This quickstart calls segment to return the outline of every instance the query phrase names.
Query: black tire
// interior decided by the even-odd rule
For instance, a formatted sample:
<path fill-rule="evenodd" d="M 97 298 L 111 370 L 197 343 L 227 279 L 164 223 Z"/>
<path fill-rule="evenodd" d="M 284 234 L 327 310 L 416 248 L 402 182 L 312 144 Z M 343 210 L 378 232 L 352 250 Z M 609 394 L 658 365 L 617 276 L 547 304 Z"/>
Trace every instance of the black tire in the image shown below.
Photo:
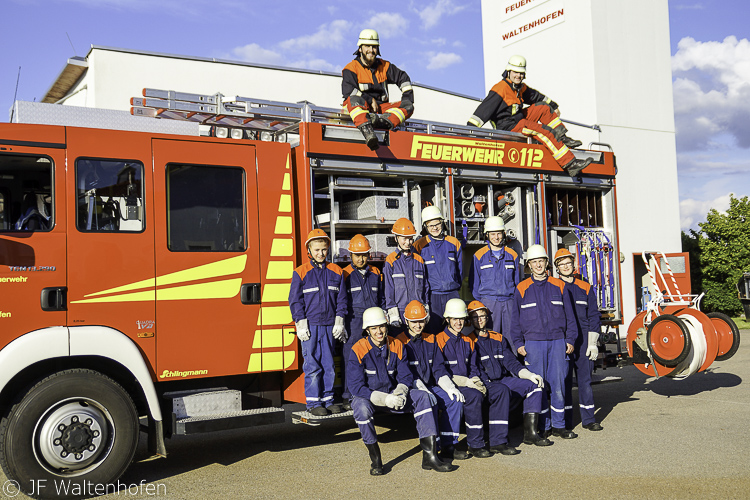
<path fill-rule="evenodd" d="M 120 477 L 131 463 L 138 443 L 139 431 L 138 415 L 132 400 L 124 389 L 114 381 L 98 372 L 84 369 L 72 369 L 55 373 L 38 382 L 20 397 L 0 421 L 0 463 L 8 479 L 16 481 L 21 491 L 35 498 L 74 498 L 93 495 L 96 485 L 111 485 Z"/>
<path fill-rule="evenodd" d="M 663 314 L 650 323 L 647 330 L 647 343 L 649 350 L 655 361 L 667 367 L 675 367 L 687 358 L 690 351 L 692 339 L 687 328 L 680 318 L 669 314 Z M 663 327 L 667 323 L 675 324 L 684 339 L 682 350 L 676 355 L 670 358 L 661 356 L 653 347 L 652 338 L 652 332 L 659 326 Z"/>
<path fill-rule="evenodd" d="M 718 355 L 715 359 L 717 361 L 722 361 L 730 359 L 738 350 L 740 343 L 740 331 L 732 319 L 728 316 L 719 312 L 714 312 L 706 314 L 712 321 L 715 319 L 722 321 L 728 325 L 732 333 L 733 337 L 731 348 L 727 352 L 722 355 Z"/>

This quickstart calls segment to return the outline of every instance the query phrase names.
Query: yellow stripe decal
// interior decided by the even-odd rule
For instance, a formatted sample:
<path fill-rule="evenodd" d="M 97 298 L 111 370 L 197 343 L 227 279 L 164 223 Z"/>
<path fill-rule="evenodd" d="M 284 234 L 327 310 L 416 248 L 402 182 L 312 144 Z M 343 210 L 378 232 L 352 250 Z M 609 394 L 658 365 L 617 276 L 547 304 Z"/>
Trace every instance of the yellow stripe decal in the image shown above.
<path fill-rule="evenodd" d="M 291 183 L 290 178 L 290 173 L 285 173 L 284 176 L 282 184 L 282 190 L 288 191 L 290 188 Z"/>
<path fill-rule="evenodd" d="M 288 347 L 293 343 L 296 337 L 293 329 L 285 332 L 281 329 L 271 329 L 269 330 L 256 331 L 253 343 L 253 349 L 257 349 L 261 348 L 265 349 L 272 348 Z"/>
<path fill-rule="evenodd" d="M 278 216 L 276 220 L 275 234 L 281 234 L 288 235 L 292 234 L 292 218 L 287 216 Z"/>
<path fill-rule="evenodd" d="M 284 369 L 289 369 L 287 368 L 291 367 L 295 360 L 296 356 L 296 350 L 285 350 L 284 352 L 283 350 L 284 356 Z"/>
<path fill-rule="evenodd" d="M 562 124 L 561 119 L 558 117 L 556 117 L 548 123 L 548 126 L 553 129 L 556 128 Z"/>
<path fill-rule="evenodd" d="M 155 301 L 155 290 L 148 290 L 146 291 L 137 292 L 113 296 L 102 297 L 72 301 L 71 304 L 88 303 L 103 303 L 126 302 Z"/>
<path fill-rule="evenodd" d="M 261 349 L 262 345 L 263 336 L 263 331 L 257 329 L 254 333 L 252 345 L 252 349 Z"/>
<path fill-rule="evenodd" d="M 250 355 L 247 371 L 251 373 L 260 372 L 262 368 L 261 363 L 261 353 L 255 353 Z"/>
<path fill-rule="evenodd" d="M 242 282 L 242 278 L 236 278 L 227 280 L 190 285 L 164 289 L 157 289 L 156 300 L 186 300 L 231 298 L 239 294 Z"/>
<path fill-rule="evenodd" d="M 280 197 L 278 211 L 286 213 L 291 212 L 291 208 L 292 204 L 291 199 L 291 195 L 286 194 L 282 194 Z"/>
<path fill-rule="evenodd" d="M 85 297 L 90 297 L 110 293 L 114 293 L 127 291 L 139 289 L 144 288 L 151 288 L 155 287 L 155 278 L 151 278 L 145 280 L 101 291 L 85 295 Z"/>
<path fill-rule="evenodd" d="M 267 270 L 266 279 L 273 280 L 284 280 L 291 279 L 294 271 L 294 264 L 290 261 L 269 261 Z"/>
<path fill-rule="evenodd" d="M 292 256 L 293 252 L 293 241 L 290 239 L 285 239 L 275 238 L 272 243 L 271 257 L 287 257 Z"/>
<path fill-rule="evenodd" d="M 284 302 L 288 301 L 291 285 L 290 283 L 286 283 L 282 284 L 265 284 L 263 288 L 262 299 L 262 303 L 271 302 Z"/>
<path fill-rule="evenodd" d="M 271 307 L 262 306 L 258 318 L 257 326 L 266 325 L 284 325 L 292 322 L 291 310 L 288 305 L 286 306 L 269 306 Z"/>
<path fill-rule="evenodd" d="M 284 369 L 283 356 L 283 352 L 280 351 L 276 352 L 268 352 L 270 353 L 262 352 L 262 371 L 282 370 Z"/>

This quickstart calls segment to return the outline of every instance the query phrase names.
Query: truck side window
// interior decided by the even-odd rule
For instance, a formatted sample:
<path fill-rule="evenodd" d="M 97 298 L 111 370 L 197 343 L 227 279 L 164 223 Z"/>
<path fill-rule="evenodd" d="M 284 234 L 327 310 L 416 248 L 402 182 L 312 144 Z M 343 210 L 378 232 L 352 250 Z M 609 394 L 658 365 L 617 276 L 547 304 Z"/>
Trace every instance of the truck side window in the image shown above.
<path fill-rule="evenodd" d="M 169 164 L 167 168 L 167 215 L 168 249 L 177 252 L 205 252 L 244 251 L 247 247 L 246 239 L 245 174 L 243 168 Z"/>
<path fill-rule="evenodd" d="M 76 162 L 76 224 L 79 231 L 86 232 L 141 232 L 144 228 L 143 164 L 137 161 L 78 158 Z"/>
<path fill-rule="evenodd" d="M 23 155 L 10 155 L 2 154 L 0 158 L 0 232 L 16 232 L 49 231 L 54 227 L 53 199 L 53 164 L 51 159 L 45 156 Z"/>

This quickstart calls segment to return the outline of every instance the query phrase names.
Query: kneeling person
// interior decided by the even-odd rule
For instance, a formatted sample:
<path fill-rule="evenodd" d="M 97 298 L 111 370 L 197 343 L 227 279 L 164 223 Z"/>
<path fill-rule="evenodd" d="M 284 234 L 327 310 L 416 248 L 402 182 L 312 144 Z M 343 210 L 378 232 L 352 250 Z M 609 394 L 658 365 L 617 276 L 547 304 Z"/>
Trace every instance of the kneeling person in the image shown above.
<path fill-rule="evenodd" d="M 436 443 L 437 429 L 433 412 L 435 411 L 428 393 L 419 389 L 409 390 L 413 383 L 413 378 L 408 366 L 402 342 L 387 336 L 387 321 L 381 308 L 373 307 L 364 311 L 362 327 L 368 336 L 360 340 L 354 345 L 346 366 L 349 389 L 353 396 L 352 405 L 353 415 L 369 453 L 371 461 L 370 475 L 382 475 L 384 472 L 373 419 L 375 409 L 397 413 L 413 412 L 423 452 L 422 468 L 445 472 L 453 470 L 451 466 L 442 462 L 437 456 Z"/>
<path fill-rule="evenodd" d="M 479 359 L 480 377 L 487 388 L 487 396 L 489 404 L 489 433 L 490 451 L 507 455 L 515 455 L 520 451 L 508 444 L 508 429 L 510 398 L 524 398 L 523 406 L 524 420 L 524 443 L 547 447 L 553 443 L 539 436 L 537 432 L 539 414 L 541 409 L 544 382 L 541 376 L 525 369 L 516 358 L 507 339 L 500 334 L 486 328 L 489 318 L 489 309 L 477 300 L 469 304 L 468 309 L 476 338 L 476 348 Z"/>

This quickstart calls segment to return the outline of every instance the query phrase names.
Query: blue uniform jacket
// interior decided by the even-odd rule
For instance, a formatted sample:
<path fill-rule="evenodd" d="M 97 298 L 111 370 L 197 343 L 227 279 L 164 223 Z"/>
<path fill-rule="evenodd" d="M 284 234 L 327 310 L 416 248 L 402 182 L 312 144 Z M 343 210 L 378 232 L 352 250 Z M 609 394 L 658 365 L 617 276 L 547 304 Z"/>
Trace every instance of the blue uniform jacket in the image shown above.
<path fill-rule="evenodd" d="M 477 363 L 477 357 L 473 338 L 461 334 L 454 336 L 447 328 L 443 331 L 435 336 L 436 342 L 442 351 L 445 358 L 447 371 L 451 375 L 457 375 L 472 378 L 480 375 Z"/>
<path fill-rule="evenodd" d="M 520 283 L 516 289 L 514 297 L 514 305 L 516 314 L 513 315 L 512 322 L 511 337 L 517 349 L 524 345 L 527 340 L 538 341 L 547 341 L 563 339 L 573 346 L 578 335 L 576 322 L 570 295 L 563 293 L 565 285 L 563 281 L 553 277 L 549 277 L 540 282 L 530 277 Z"/>
<path fill-rule="evenodd" d="M 360 340 L 351 348 L 354 355 L 349 356 L 346 368 L 346 378 L 349 390 L 352 394 L 369 400 L 373 391 L 391 393 L 399 383 L 411 388 L 413 380 L 404 351 L 404 347 L 400 340 L 387 336 L 383 350 L 375 347 L 369 336 Z"/>
<path fill-rule="evenodd" d="M 414 250 L 421 255 L 427 268 L 427 275 L 431 293 L 446 293 L 460 289 L 463 278 L 463 251 L 460 241 L 448 234 L 444 239 L 435 239 L 427 235 L 414 242 Z"/>
<path fill-rule="evenodd" d="M 487 298 L 499 301 L 506 301 L 512 299 L 516 287 L 520 280 L 520 271 L 518 255 L 514 250 L 506 246 L 502 250 L 499 259 L 494 258 L 488 244 L 476 252 L 472 259 L 469 283 L 474 298 L 481 301 Z"/>
<path fill-rule="evenodd" d="M 400 251 L 394 251 L 387 258 L 383 268 L 383 272 L 385 280 L 385 294 L 386 310 L 397 306 L 402 313 L 411 300 L 417 300 L 425 304 L 429 304 L 429 296 L 430 290 L 426 267 L 421 256 L 413 252 L 406 256 Z"/>
<path fill-rule="evenodd" d="M 473 333 L 481 373 L 480 378 L 485 382 L 499 380 L 508 376 L 518 376 L 518 372 L 524 368 L 515 356 L 509 343 L 501 334 L 493 331 L 488 331 L 489 337 L 481 337 Z"/>
<path fill-rule="evenodd" d="M 415 380 L 419 379 L 427 385 L 431 387 L 437 385 L 437 380 L 448 373 L 445 367 L 445 359 L 441 350 L 436 343 L 434 335 L 423 333 L 418 337 L 410 337 L 405 332 L 401 332 L 396 338 L 404 343 L 406 350 L 409 366 Z"/>
<path fill-rule="evenodd" d="M 321 267 L 311 261 L 301 265 L 293 273 L 289 296 L 289 303 L 293 320 L 297 322 L 304 318 L 308 318 L 308 324 L 321 326 L 334 325 L 336 316 L 344 318 L 348 310 L 347 298 L 342 269 L 334 263 L 326 263 Z"/>
<path fill-rule="evenodd" d="M 565 282 L 565 292 L 570 295 L 571 302 L 574 306 L 574 312 L 578 329 L 577 346 L 588 342 L 588 332 L 600 332 L 601 328 L 601 318 L 597 303 L 597 299 L 590 284 L 582 280 L 576 278 L 572 283 Z"/>
<path fill-rule="evenodd" d="M 356 312 L 360 314 L 370 307 L 376 307 L 385 308 L 385 302 L 383 286 L 383 278 L 380 270 L 372 266 L 367 265 L 367 271 L 363 274 L 349 264 L 343 271 L 348 299 L 349 309 L 350 314 Z"/>

